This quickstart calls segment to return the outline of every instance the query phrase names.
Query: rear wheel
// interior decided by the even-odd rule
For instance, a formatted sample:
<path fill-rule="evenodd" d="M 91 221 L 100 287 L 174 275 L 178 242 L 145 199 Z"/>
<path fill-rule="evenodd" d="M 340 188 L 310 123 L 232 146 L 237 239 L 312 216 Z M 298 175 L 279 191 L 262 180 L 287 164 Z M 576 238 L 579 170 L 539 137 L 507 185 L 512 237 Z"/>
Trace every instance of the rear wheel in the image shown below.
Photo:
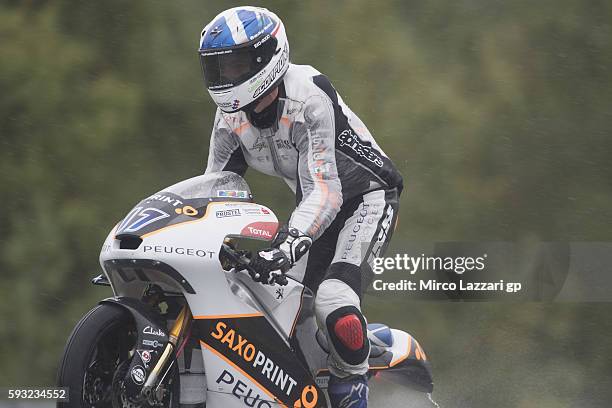
<path fill-rule="evenodd" d="M 58 403 L 57 407 L 66 408 L 88 407 L 95 408 L 123 408 L 150 407 L 147 403 L 136 404 L 127 400 L 123 394 L 123 378 L 133 356 L 137 335 L 134 322 L 130 314 L 124 309 L 115 305 L 103 304 L 95 307 L 78 322 L 67 343 L 58 373 L 58 386 L 69 388 L 69 401 Z M 178 372 L 174 368 L 166 380 L 169 391 L 164 397 L 162 406 L 178 407 Z"/>

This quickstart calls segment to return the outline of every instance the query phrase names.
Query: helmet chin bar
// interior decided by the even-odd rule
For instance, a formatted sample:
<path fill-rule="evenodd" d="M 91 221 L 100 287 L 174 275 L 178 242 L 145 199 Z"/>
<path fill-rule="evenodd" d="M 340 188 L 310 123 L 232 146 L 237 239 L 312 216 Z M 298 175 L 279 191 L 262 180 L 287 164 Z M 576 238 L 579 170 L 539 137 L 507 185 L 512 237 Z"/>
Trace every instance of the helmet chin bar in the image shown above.
<path fill-rule="evenodd" d="M 214 93 L 214 91 L 208 90 L 213 100 L 221 110 L 225 113 L 235 113 L 241 111 L 249 114 L 253 112 L 255 108 L 261 100 L 269 95 L 276 89 L 280 86 L 286 72 L 286 68 L 284 73 L 283 72 L 265 92 L 254 100 L 247 104 L 234 109 L 228 109 L 226 104 L 218 102 L 218 98 Z M 244 87 L 245 83 L 239 86 Z M 290 64 L 287 60 L 287 66 Z M 229 92 L 227 90 L 223 92 Z"/>
<path fill-rule="evenodd" d="M 274 85 L 261 96 L 252 102 L 243 107 L 240 108 L 239 111 L 242 111 L 248 114 L 254 113 L 254 111 L 257 106 L 263 99 L 267 97 L 278 88 L 282 80 L 282 77 L 277 80 L 277 81 Z M 272 104 L 275 101 L 271 101 Z"/>
<path fill-rule="evenodd" d="M 241 111 L 247 113 L 245 114 L 250 114 L 254 112 L 254 110 L 262 99 L 268 95 L 270 93 L 266 93 L 266 94 L 246 105 L 238 109 L 238 111 Z"/>

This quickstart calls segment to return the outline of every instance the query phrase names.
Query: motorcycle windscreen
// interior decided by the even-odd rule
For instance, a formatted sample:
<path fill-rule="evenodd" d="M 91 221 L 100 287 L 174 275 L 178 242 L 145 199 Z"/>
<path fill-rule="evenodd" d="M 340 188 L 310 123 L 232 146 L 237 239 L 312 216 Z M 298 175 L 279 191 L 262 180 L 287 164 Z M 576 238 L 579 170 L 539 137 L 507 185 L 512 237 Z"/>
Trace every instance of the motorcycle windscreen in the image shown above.
<path fill-rule="evenodd" d="M 239 175 L 231 172 L 223 171 L 194 177 L 175 184 L 139 202 L 118 225 L 114 236 L 119 239 L 129 236 L 135 236 L 140 237 L 146 234 L 168 226 L 199 219 L 204 216 L 208 203 L 215 201 L 242 201 L 251 202 L 252 195 L 249 187 L 245 180 Z"/>

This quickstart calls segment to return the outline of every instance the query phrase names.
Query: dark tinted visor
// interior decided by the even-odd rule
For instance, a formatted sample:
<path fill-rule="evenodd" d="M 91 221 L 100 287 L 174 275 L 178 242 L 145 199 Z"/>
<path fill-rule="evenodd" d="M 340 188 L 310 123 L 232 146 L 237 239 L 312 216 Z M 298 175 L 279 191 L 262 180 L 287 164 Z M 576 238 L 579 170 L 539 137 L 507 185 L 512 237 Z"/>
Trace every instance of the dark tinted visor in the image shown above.
<path fill-rule="evenodd" d="M 200 51 L 200 60 L 203 71 L 206 87 L 211 90 L 228 88 L 239 85 L 251 78 L 268 64 L 274 55 L 276 49 L 277 39 L 268 34 L 267 36 L 261 39 L 236 47 L 217 50 L 213 49 Z"/>

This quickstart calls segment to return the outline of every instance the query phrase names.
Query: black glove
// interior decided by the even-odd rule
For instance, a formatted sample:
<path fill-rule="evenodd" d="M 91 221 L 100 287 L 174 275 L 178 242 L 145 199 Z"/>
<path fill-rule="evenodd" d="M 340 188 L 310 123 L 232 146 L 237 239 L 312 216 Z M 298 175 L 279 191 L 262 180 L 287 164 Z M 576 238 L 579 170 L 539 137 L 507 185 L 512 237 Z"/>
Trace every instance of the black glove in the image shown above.
<path fill-rule="evenodd" d="M 251 259 L 248 270 L 251 277 L 254 281 L 266 284 L 272 284 L 277 283 L 282 286 L 287 285 L 288 281 L 284 274 L 292 267 L 290 260 L 284 252 L 277 248 L 269 248 L 257 252 Z"/>
<path fill-rule="evenodd" d="M 260 251 L 251 259 L 249 272 L 253 280 L 267 284 L 277 283 L 283 286 L 287 284 L 287 279 L 284 274 L 306 253 L 312 244 L 312 239 L 295 228 L 290 228 L 283 226 L 279 230 L 270 248 Z"/>
<path fill-rule="evenodd" d="M 287 227 L 286 225 L 280 228 L 272 244 L 272 247 L 281 249 L 290 261 L 291 267 L 308 251 L 312 244 L 312 239 L 307 235 L 301 232 L 297 228 Z"/>

